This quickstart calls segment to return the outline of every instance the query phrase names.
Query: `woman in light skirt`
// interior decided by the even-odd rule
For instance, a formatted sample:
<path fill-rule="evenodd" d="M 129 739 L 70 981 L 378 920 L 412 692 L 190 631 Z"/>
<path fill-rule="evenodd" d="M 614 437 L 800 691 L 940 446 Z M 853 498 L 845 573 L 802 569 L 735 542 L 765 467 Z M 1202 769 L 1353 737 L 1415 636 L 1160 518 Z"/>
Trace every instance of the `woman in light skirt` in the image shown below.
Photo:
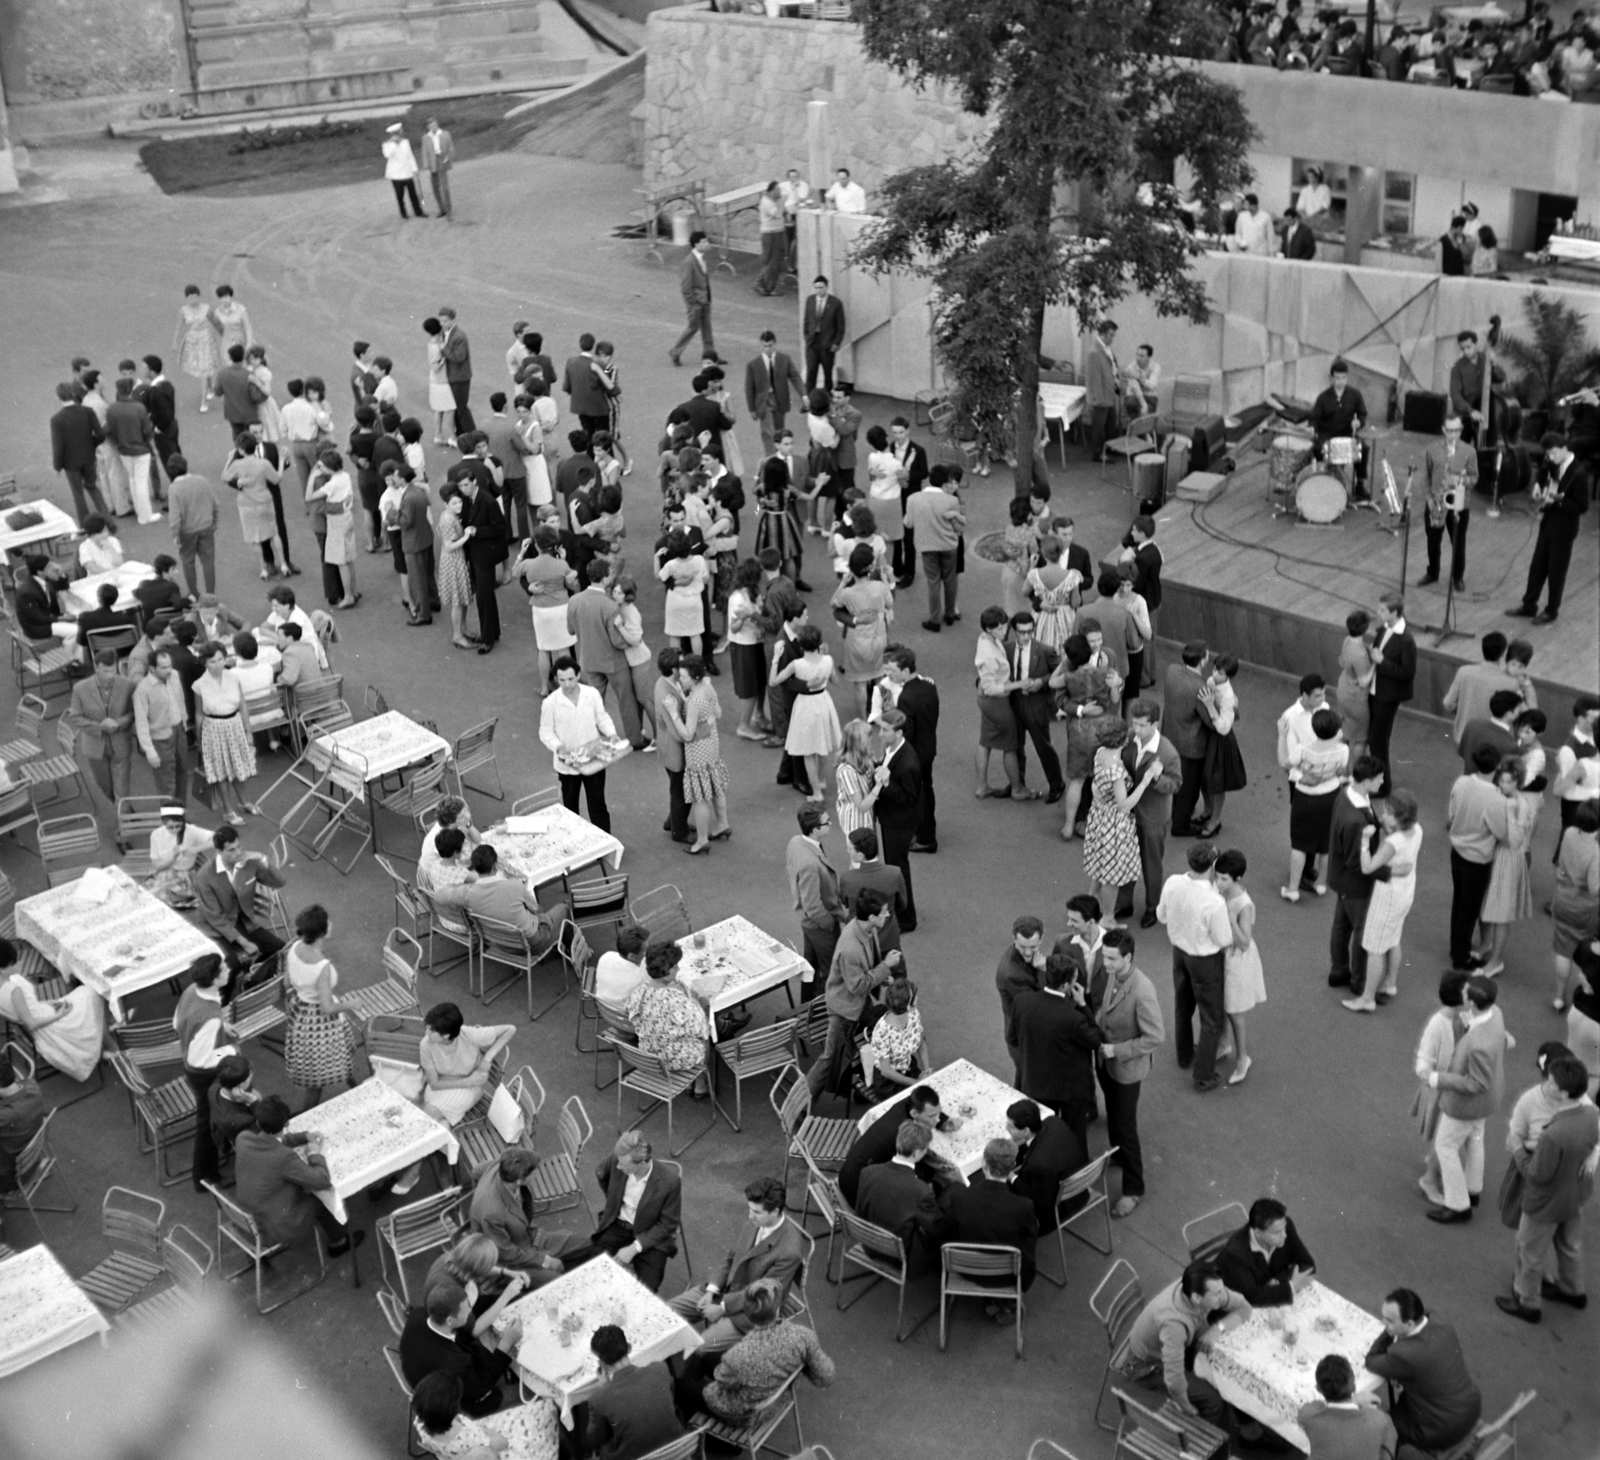
<path fill-rule="evenodd" d="M 235 826 L 243 824 L 246 812 L 257 815 L 257 808 L 243 799 L 242 784 L 255 777 L 257 766 L 246 698 L 238 674 L 226 667 L 227 648 L 215 640 L 196 650 L 205 670 L 193 685 L 196 713 L 199 718 L 200 744 L 205 778 L 221 802 L 227 822 Z"/>
<path fill-rule="evenodd" d="M 439 320 L 431 316 L 424 319 L 422 326 L 427 336 L 428 404 L 436 419 L 436 432 L 433 444 L 454 446 L 453 426 L 455 399 L 447 378 L 442 340 L 443 328 Z"/>
<path fill-rule="evenodd" d="M 1240 1084 L 1247 1076 L 1252 1064 L 1246 1037 L 1245 1014 L 1266 999 L 1262 961 L 1254 935 L 1256 908 L 1242 881 L 1248 865 L 1242 852 L 1230 849 L 1218 854 L 1214 869 L 1217 890 L 1225 897 L 1233 942 L 1225 952 L 1224 1011 L 1228 1019 L 1235 1062 L 1228 1084 Z M 1224 1056 L 1224 1050 L 1218 1049 L 1218 1058 Z"/>
<path fill-rule="evenodd" d="M 573 590 L 578 587 L 576 574 L 569 568 L 560 550 L 560 533 L 552 527 L 538 526 L 513 571 L 513 576 L 519 579 L 528 595 L 536 646 L 540 693 L 547 693 L 551 686 L 554 661 L 577 642 L 567 623 L 567 604 Z"/>
<path fill-rule="evenodd" d="M 1479 918 L 1486 944 L 1477 951 L 1487 960 L 1479 973 L 1490 978 L 1505 969 L 1504 952 L 1511 924 L 1532 916 L 1533 906 L 1530 871 L 1530 845 L 1540 808 L 1538 796 L 1525 796 L 1522 791 L 1523 761 L 1517 757 L 1507 757 L 1496 770 L 1494 784 L 1507 801 L 1508 839 L 1496 845 L 1490 877 Z"/>
<path fill-rule="evenodd" d="M 763 572 L 759 559 L 750 557 L 737 564 L 726 612 L 730 664 L 735 694 L 741 704 L 741 717 L 735 733 L 738 737 L 760 742 L 771 728 L 761 714 L 766 697 L 768 674 L 761 629 L 761 591 Z"/>
<path fill-rule="evenodd" d="M 200 412 L 206 412 L 216 373 L 222 361 L 218 344 L 220 329 L 211 307 L 204 302 L 199 286 L 186 285 L 174 339 L 174 350 L 181 373 L 200 381 Z"/>
<path fill-rule="evenodd" d="M 485 1094 L 495 1059 L 508 1047 L 516 1030 L 514 1025 L 467 1026 L 457 1005 L 445 1002 L 429 1009 L 424 1017 L 425 1030 L 419 1045 L 419 1062 L 424 1077 L 423 1106 L 432 1114 L 452 1127 L 457 1125 Z M 531 1140 L 534 1132 L 528 1131 L 525 1136 Z"/>
<path fill-rule="evenodd" d="M 1352 1012 L 1369 1013 L 1397 994 L 1397 978 L 1403 955 L 1401 941 L 1406 919 L 1415 897 L 1417 864 L 1424 833 L 1417 823 L 1418 803 L 1415 794 L 1397 787 L 1382 805 L 1379 814 L 1380 826 L 1360 848 L 1362 874 L 1371 876 L 1387 867 L 1389 880 L 1375 882 L 1362 933 L 1362 946 L 1368 955 L 1369 967 L 1364 994 L 1341 1001 Z"/>
<path fill-rule="evenodd" d="M 683 655 L 678 666 L 679 686 L 684 692 L 683 713 L 679 715 L 669 700 L 664 709 L 684 743 L 685 764 L 683 785 L 696 835 L 694 843 L 683 849 L 689 855 L 708 855 L 711 842 L 728 839 L 732 834 L 727 809 L 728 771 L 720 752 L 720 737 L 717 724 L 722 709 L 714 685 L 709 681 L 704 661 L 693 653 Z"/>
<path fill-rule="evenodd" d="M 1468 972 L 1451 969 L 1443 974 L 1438 989 L 1440 1008 L 1431 1016 L 1422 1033 L 1414 1058 L 1414 1071 L 1418 1084 L 1411 1108 L 1411 1114 L 1427 1147 L 1424 1173 L 1418 1183 L 1426 1196 L 1437 1205 L 1442 1205 L 1442 1180 L 1434 1145 L 1439 1113 L 1439 1091 L 1430 1084 L 1430 1076 L 1448 1070 L 1461 1024 Z"/>
<path fill-rule="evenodd" d="M 344 1016 L 358 1013 L 356 1006 L 334 998 L 339 976 L 337 968 L 324 954 L 324 944 L 331 929 L 329 914 L 319 903 L 303 908 L 295 920 L 297 939 L 285 952 L 284 964 L 287 983 L 289 1022 L 284 1049 L 285 1072 L 293 1085 L 308 1092 L 303 1110 L 320 1103 L 327 1090 L 347 1088 L 354 1083 L 351 1053 L 354 1042 L 354 1027 Z"/>
<path fill-rule="evenodd" d="M 802 652 L 771 676 L 774 686 L 793 676 L 801 688 L 793 704 L 784 748 L 790 757 L 803 757 L 813 791 L 808 799 L 819 804 L 825 800 L 825 769 L 842 744 L 842 731 L 828 686 L 834 677 L 834 659 L 823 651 L 822 634 L 814 625 L 806 625 L 795 634 L 795 645 Z"/>

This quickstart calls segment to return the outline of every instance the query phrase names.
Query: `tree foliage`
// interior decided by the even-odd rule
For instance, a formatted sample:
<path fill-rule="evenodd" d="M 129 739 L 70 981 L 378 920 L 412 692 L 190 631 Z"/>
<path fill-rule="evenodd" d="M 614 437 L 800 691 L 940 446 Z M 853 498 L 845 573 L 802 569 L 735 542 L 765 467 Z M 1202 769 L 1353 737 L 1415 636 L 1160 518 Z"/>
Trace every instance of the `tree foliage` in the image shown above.
<path fill-rule="evenodd" d="M 1564 396 L 1600 380 L 1600 350 L 1595 347 L 1583 316 L 1559 298 L 1531 290 L 1523 299 L 1523 315 L 1531 338 L 1508 334 L 1501 342 L 1500 352 L 1517 375 L 1517 394 L 1528 407 L 1549 407 Z"/>
<path fill-rule="evenodd" d="M 855 0 L 866 52 L 917 86 L 946 83 L 968 111 L 993 120 L 989 134 L 973 154 L 899 172 L 883 184 L 881 217 L 857 245 L 856 261 L 875 271 L 908 270 L 928 276 L 934 286 L 934 340 L 956 392 L 962 427 L 994 448 L 1009 447 L 1012 427 L 1019 461 L 1030 457 L 1045 307 L 1069 304 L 1086 326 L 1134 289 L 1151 297 L 1160 313 L 1206 320 L 1205 291 L 1188 267 L 1196 250 L 1170 182 L 1175 164 L 1185 164 L 1203 206 L 1247 177 L 1244 153 L 1253 134 L 1236 90 L 1211 79 L 1186 59 L 1214 52 L 1220 15 L 1210 0 Z"/>

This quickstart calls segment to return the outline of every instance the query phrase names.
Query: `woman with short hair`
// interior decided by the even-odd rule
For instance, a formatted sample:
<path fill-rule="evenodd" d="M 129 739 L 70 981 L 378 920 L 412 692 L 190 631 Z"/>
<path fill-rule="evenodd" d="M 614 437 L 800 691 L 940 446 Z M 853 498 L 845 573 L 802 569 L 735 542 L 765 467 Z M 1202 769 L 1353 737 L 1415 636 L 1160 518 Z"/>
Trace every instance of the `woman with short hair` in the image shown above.
<path fill-rule="evenodd" d="M 226 820 L 233 826 L 243 825 L 246 812 L 258 815 L 258 808 L 243 800 L 242 784 L 255 776 L 257 766 L 244 688 L 238 673 L 226 666 L 227 651 L 221 643 L 212 641 L 196 650 L 205 670 L 193 683 L 195 711 L 200 720 L 199 734 L 205 778 L 221 802 Z"/>
<path fill-rule="evenodd" d="M 1094 759 L 1093 796 L 1083 843 L 1084 873 L 1089 882 L 1089 894 L 1111 909 L 1121 887 L 1138 880 L 1141 864 L 1133 811 L 1144 793 L 1161 774 L 1161 759 L 1155 755 L 1136 787 L 1121 754 L 1128 737 L 1128 726 L 1118 717 L 1108 715 L 1095 720 L 1093 730 L 1097 746 Z"/>
<path fill-rule="evenodd" d="M 704 1377 L 713 1366 L 708 1362 L 697 1365 L 691 1360 L 678 1387 L 680 1412 L 693 1415 L 702 1409 L 715 1418 L 737 1425 L 749 1421 L 798 1369 L 817 1388 L 830 1386 L 835 1379 L 835 1362 L 825 1353 L 813 1329 L 780 1318 L 781 1290 L 777 1281 L 763 1277 L 747 1287 L 744 1312 L 753 1327 L 719 1358 L 709 1379 Z"/>
<path fill-rule="evenodd" d="M 452 642 L 457 648 L 472 649 L 473 644 L 466 634 L 465 613 L 473 595 L 471 576 L 465 559 L 465 545 L 477 529 L 463 525 L 463 497 L 459 487 L 447 483 L 440 492 L 442 506 L 437 533 L 439 552 L 437 575 L 441 606 L 449 611 L 452 628 Z"/>
<path fill-rule="evenodd" d="M 557 1407 L 541 1396 L 475 1419 L 462 1408 L 463 1385 L 460 1379 L 442 1370 L 426 1375 L 416 1386 L 411 1403 L 417 1438 L 424 1450 L 438 1460 L 557 1460 L 560 1453 Z"/>
<path fill-rule="evenodd" d="M 82 528 L 85 535 L 78 548 L 78 561 L 86 575 L 115 571 L 121 567 L 125 559 L 124 550 L 116 534 L 113 524 L 100 514 L 91 514 L 83 520 Z"/>
<path fill-rule="evenodd" d="M 857 543 L 849 552 L 846 577 L 831 599 L 832 614 L 844 631 L 839 675 L 852 686 L 857 717 L 864 719 L 869 715 L 871 686 L 882 674 L 884 653 L 888 640 L 888 627 L 894 617 L 893 592 L 878 574 L 875 551 L 868 543 Z"/>
<path fill-rule="evenodd" d="M 634 990 L 626 1006 L 627 1017 L 638 1036 L 638 1045 L 644 1052 L 660 1058 L 670 1072 L 678 1074 L 700 1071 L 692 1093 L 696 1099 L 706 1098 L 705 1060 L 709 1031 L 707 1015 L 692 993 L 675 976 L 684 951 L 676 943 L 649 944 L 644 955 L 647 980 Z"/>
<path fill-rule="evenodd" d="M 326 908 L 314 903 L 299 912 L 295 924 L 297 939 L 285 952 L 285 972 L 289 990 L 289 1025 L 285 1040 L 284 1063 L 290 1083 L 310 1093 L 303 1110 L 320 1103 L 328 1089 L 353 1085 L 351 1052 L 354 1042 L 352 1025 L 342 1016 L 357 1014 L 356 1006 L 339 1000 L 333 995 L 339 980 L 338 968 L 325 955 L 324 946 L 332 925 Z"/>
<path fill-rule="evenodd" d="M 678 671 L 688 682 L 681 717 L 669 701 L 664 707 L 684 743 L 685 765 L 683 786 L 696 832 L 696 841 L 684 850 L 693 855 L 709 854 L 710 843 L 731 837 L 727 806 L 727 794 L 730 781 L 726 764 L 720 754 L 720 737 L 717 725 L 721 712 L 720 702 L 701 658 L 687 653 L 679 661 Z"/>
<path fill-rule="evenodd" d="M 1362 931 L 1362 947 L 1368 954 L 1369 971 L 1364 994 L 1341 1001 L 1353 1012 L 1374 1012 L 1380 996 L 1385 1003 L 1397 994 L 1397 980 L 1402 958 L 1401 940 L 1405 923 L 1415 895 L 1417 864 L 1424 833 L 1418 824 L 1418 798 L 1405 788 L 1394 788 L 1378 810 L 1379 829 L 1359 848 L 1362 874 L 1372 876 L 1387 868 L 1387 878 L 1375 881 Z"/>
<path fill-rule="evenodd" d="M 424 1081 L 422 1104 L 434 1116 L 452 1127 L 458 1124 L 486 1092 L 496 1059 L 508 1048 L 515 1031 L 515 1025 L 467 1026 L 457 1005 L 448 1001 L 431 1007 L 424 1016 L 424 1033 L 419 1043 L 419 1061 Z"/>
<path fill-rule="evenodd" d="M 1371 616 L 1366 610 L 1356 609 L 1346 616 L 1346 634 L 1338 659 L 1340 674 L 1335 695 L 1339 713 L 1343 719 L 1344 735 L 1352 760 L 1364 753 L 1369 721 L 1368 694 L 1375 677 L 1375 668 L 1370 652 Z"/>
<path fill-rule="evenodd" d="M 932 1063 L 920 1014 L 914 1003 L 910 981 L 896 977 L 884 989 L 884 1011 L 872 1026 L 868 1039 L 874 1068 L 870 1089 L 872 1102 L 895 1097 L 927 1075 Z"/>
<path fill-rule="evenodd" d="M 577 640 L 567 621 L 567 605 L 571 594 L 581 586 L 561 551 L 561 534 L 550 526 L 536 526 L 528 546 L 512 571 L 528 595 L 535 639 L 540 692 L 548 692 L 553 682 L 553 666 L 555 659 L 573 648 Z"/>

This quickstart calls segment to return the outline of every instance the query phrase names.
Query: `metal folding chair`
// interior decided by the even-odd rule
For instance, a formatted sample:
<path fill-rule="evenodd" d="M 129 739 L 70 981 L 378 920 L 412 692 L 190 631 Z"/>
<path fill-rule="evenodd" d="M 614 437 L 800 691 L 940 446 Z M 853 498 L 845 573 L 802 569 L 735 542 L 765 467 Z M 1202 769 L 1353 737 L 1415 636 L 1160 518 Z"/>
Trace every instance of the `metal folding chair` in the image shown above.
<path fill-rule="evenodd" d="M 545 1212 L 577 1206 L 581 1202 L 593 1221 L 593 1213 L 586 1189 L 581 1182 L 578 1169 L 583 1150 L 594 1134 L 593 1126 L 579 1097 L 571 1096 L 563 1105 L 556 1121 L 556 1133 L 560 1152 L 544 1158 L 528 1180 L 527 1185 L 536 1211 Z"/>
<path fill-rule="evenodd" d="M 530 815 L 540 810 L 561 804 L 560 785 L 517 798 L 512 804 L 510 815 L 515 816 Z"/>
<path fill-rule="evenodd" d="M 149 848 L 151 833 L 161 824 L 160 809 L 166 799 L 159 796 L 130 796 L 118 799 L 115 844 L 123 856 L 120 866 L 131 877 L 142 879 L 152 875 Z"/>
<path fill-rule="evenodd" d="M 795 1061 L 799 1015 L 747 1032 L 730 1041 L 723 1041 L 709 1046 L 712 1065 L 712 1100 L 736 1132 L 742 1129 L 742 1086 L 745 1080 L 784 1070 Z M 736 1110 L 732 1118 L 717 1100 L 716 1067 L 718 1063 L 726 1068 L 735 1084 Z"/>
<path fill-rule="evenodd" d="M 390 880 L 395 908 L 395 927 L 400 927 L 403 918 L 410 922 L 409 932 L 415 939 L 423 936 L 427 915 L 416 896 L 416 891 L 410 880 L 401 873 L 386 854 L 374 853 L 374 859 Z"/>
<path fill-rule="evenodd" d="M 1015 1348 L 1017 1358 L 1023 1357 L 1023 1332 L 1024 1300 L 1022 1286 L 1022 1258 L 1019 1248 L 995 1244 L 946 1243 L 941 1250 L 940 1328 L 939 1347 L 946 1349 L 948 1301 L 956 1297 L 976 1297 L 987 1301 L 1006 1300 L 1015 1303 Z M 1009 1286 L 998 1283 L 1000 1278 L 1010 1278 Z"/>
<path fill-rule="evenodd" d="M 416 995 L 416 982 L 422 959 L 422 949 L 416 939 L 401 929 L 394 927 L 386 937 L 381 949 L 383 975 L 377 982 L 356 990 L 340 991 L 342 1001 L 355 1007 L 354 1017 L 363 1025 L 370 1019 L 383 1015 L 406 1014 L 421 1010 Z"/>
<path fill-rule="evenodd" d="M 620 927 L 628 918 L 629 876 L 623 873 L 580 881 L 565 880 L 565 899 L 569 905 L 572 923 L 585 930 L 603 926 Z"/>
<path fill-rule="evenodd" d="M 186 1078 L 181 1077 L 153 1087 L 139 1068 L 122 1052 L 108 1052 L 105 1057 L 128 1095 L 136 1136 L 136 1147 L 140 1154 L 154 1153 L 159 1186 L 166 1187 L 182 1181 L 192 1171 L 192 1146 L 198 1115 L 196 1097 Z M 178 1153 L 182 1163 L 174 1168 L 174 1153 Z"/>
<path fill-rule="evenodd" d="M 451 1246 L 462 1230 L 457 1214 L 462 1192 L 461 1186 L 451 1186 L 439 1192 L 402 1206 L 380 1218 L 376 1224 L 380 1261 L 380 1277 L 391 1293 L 396 1292 L 408 1307 L 411 1303 L 405 1265 L 407 1260 Z M 388 1269 L 391 1255 L 394 1261 L 395 1275 L 391 1279 Z M 380 1305 L 388 1295 L 380 1291 Z M 401 1329 L 404 1321 L 403 1313 L 400 1317 Z"/>
<path fill-rule="evenodd" d="M 267 1244 L 254 1217 L 222 1192 L 211 1181 L 202 1181 L 202 1185 L 216 1204 L 217 1246 L 221 1276 L 227 1281 L 235 1280 L 253 1267 L 255 1276 L 256 1304 L 259 1314 L 270 1313 L 320 1284 L 327 1276 L 327 1263 L 322 1232 L 319 1226 L 313 1226 L 313 1235 L 320 1273 L 315 1280 L 301 1284 L 270 1306 L 263 1306 L 262 1268 L 266 1261 L 287 1250 L 288 1243 Z M 226 1269 L 224 1242 L 246 1255 L 248 1262 L 232 1274 Z"/>
<path fill-rule="evenodd" d="M 456 739 L 451 757 L 458 795 L 465 799 L 466 786 L 465 778 L 474 771 L 485 769 L 493 772 L 496 788 L 493 793 L 482 789 L 482 794 L 489 795 L 498 800 L 504 800 L 504 789 L 499 776 L 494 746 L 494 738 L 498 722 L 497 716 L 468 729 Z"/>
<path fill-rule="evenodd" d="M 1134 1324 L 1143 1308 L 1142 1286 L 1136 1270 L 1124 1259 L 1119 1258 L 1110 1267 L 1088 1299 L 1089 1307 L 1105 1333 L 1108 1345 L 1106 1365 L 1093 1414 L 1097 1424 L 1102 1430 L 1115 1431 L 1117 1426 L 1107 1424 L 1100 1417 L 1105 1395 L 1113 1376 L 1124 1378 L 1128 1357 L 1128 1344 Z"/>
<path fill-rule="evenodd" d="M 17 738 L 0 745 L 0 759 L 9 765 L 43 755 L 44 732 L 43 727 L 48 715 L 48 707 L 43 699 L 31 694 L 22 694 L 19 699 L 14 720 Z"/>
<path fill-rule="evenodd" d="M 814 1163 L 820 1172 L 838 1172 L 858 1134 L 855 1122 L 843 1119 L 814 1117 L 811 1113 L 812 1102 L 807 1082 L 797 1063 L 779 1071 L 768 1095 L 786 1139 L 783 1178 L 787 1192 L 791 1161 L 797 1156 Z"/>
<path fill-rule="evenodd" d="M 1107 1178 L 1108 1164 L 1119 1148 L 1113 1147 L 1077 1172 L 1063 1179 L 1058 1190 L 1055 1209 L 1057 1224 L 1056 1232 L 1063 1274 L 1059 1280 L 1051 1275 L 1040 1264 L 1038 1273 L 1057 1286 L 1065 1287 L 1067 1279 L 1065 1236 L 1069 1233 L 1103 1255 L 1111 1255 L 1113 1245 Z M 1074 1225 L 1098 1210 L 1102 1213 L 1106 1234 L 1104 1246 L 1079 1232 Z M 1064 1208 L 1081 1195 L 1087 1197 L 1084 1206 L 1068 1214 Z"/>
<path fill-rule="evenodd" d="M 19 690 L 33 693 L 46 702 L 55 695 L 71 693 L 73 682 L 66 670 L 80 658 L 76 642 L 66 642 L 38 651 L 15 629 L 10 634 L 12 645 L 12 660 Z"/>
<path fill-rule="evenodd" d="M 98 865 L 103 854 L 99 827 L 94 817 L 86 812 L 39 822 L 38 831 L 40 853 L 50 886 L 54 887 L 79 878 L 88 867 Z"/>
<path fill-rule="evenodd" d="M 1228 1434 L 1195 1415 L 1186 1414 L 1168 1402 L 1158 1411 L 1117 1388 L 1112 1391 L 1121 1414 L 1113 1460 L 1126 1455 L 1141 1460 L 1209 1460 L 1229 1453 Z"/>
<path fill-rule="evenodd" d="M 288 1017 L 285 1007 L 286 975 L 279 974 L 252 988 L 238 992 L 232 1000 L 228 1022 L 234 1029 L 236 1042 L 241 1044 L 258 1038 L 281 1056 L 284 1049 L 284 1036 L 279 1032 L 287 1027 Z"/>
<path fill-rule="evenodd" d="M 354 751 L 341 750 L 336 757 L 328 754 L 312 739 L 303 758 L 320 771 L 316 783 L 300 797 L 279 822 L 280 831 L 312 856 L 325 859 L 342 875 L 347 875 L 373 840 L 373 826 L 366 793 L 367 769 L 365 759 Z M 332 851 L 333 844 L 342 832 L 354 836 L 356 844 L 342 864 Z"/>
<path fill-rule="evenodd" d="M 890 1281 L 899 1291 L 896 1331 L 897 1342 L 903 1342 L 933 1315 L 933 1309 L 926 1313 L 908 1331 L 902 1332 L 906 1290 L 908 1283 L 905 1246 L 899 1236 L 861 1218 L 846 1209 L 838 1212 L 847 1242 L 841 1260 L 837 1308 L 842 1311 L 853 1305 L 861 1295 L 882 1281 Z M 846 1284 L 854 1279 L 845 1271 L 848 1266 L 859 1267 L 868 1283 L 845 1301 Z"/>
<path fill-rule="evenodd" d="M 660 1058 L 631 1045 L 618 1043 L 613 1045 L 619 1061 L 617 1115 L 619 1131 L 633 1129 L 649 1117 L 658 1105 L 664 1105 L 667 1113 L 669 1155 L 676 1157 L 709 1131 L 716 1122 L 717 1106 L 712 1102 L 711 1117 L 706 1126 L 682 1146 L 673 1146 L 674 1101 L 690 1091 L 704 1070 L 671 1071 Z M 643 1097 L 646 1102 L 635 1119 L 624 1126 L 622 1104 L 625 1089 Z"/>
<path fill-rule="evenodd" d="M 1243 1228 L 1248 1223 L 1248 1212 L 1241 1203 L 1233 1202 L 1191 1220 L 1182 1227 L 1182 1235 L 1191 1262 L 1212 1260 L 1235 1232 Z"/>
<path fill-rule="evenodd" d="M 771 1436 L 785 1420 L 792 1416 L 794 1421 L 797 1447 L 803 1449 L 804 1441 L 795 1386 L 802 1370 L 797 1368 L 746 1422 L 736 1425 L 702 1412 L 691 1417 L 690 1424 L 694 1429 L 742 1452 L 747 1452 L 751 1460 L 758 1460 L 759 1452 L 767 1448 Z"/>
<path fill-rule="evenodd" d="M 427 965 L 431 974 L 437 977 L 447 968 L 459 962 L 466 961 L 469 989 L 478 992 L 474 980 L 474 962 L 479 946 L 478 934 L 467 914 L 454 908 L 445 909 L 435 902 L 432 896 L 418 885 L 412 889 L 412 895 L 425 918 L 428 952 Z M 435 946 L 437 940 L 462 949 L 461 953 L 441 967 L 436 961 Z"/>
<path fill-rule="evenodd" d="M 546 1100 L 546 1091 L 531 1066 L 525 1065 L 503 1086 L 522 1112 L 523 1132 L 517 1142 L 508 1142 L 501 1136 L 487 1116 L 464 1122 L 455 1129 L 460 1150 L 457 1162 L 457 1171 L 469 1173 L 480 1170 L 488 1161 L 495 1160 L 514 1145 L 534 1151 L 539 1114 Z"/>
<path fill-rule="evenodd" d="M 113 1253 L 75 1281 L 105 1313 L 116 1313 L 125 1308 L 163 1274 L 162 1231 L 167 1206 L 160 1200 L 119 1185 L 107 1189 L 102 1204 L 101 1233 L 113 1246 Z"/>
<path fill-rule="evenodd" d="M 39 1128 L 15 1159 L 15 1190 L 4 1195 L 3 1203 L 6 1208 L 15 1208 L 18 1204 L 15 1198 L 28 1210 L 43 1240 L 44 1230 L 38 1216 L 39 1211 L 66 1213 L 77 1211 L 77 1204 L 50 1144 L 50 1126 L 57 1111 L 53 1109 L 47 1112 Z M 39 1200 L 39 1194 L 52 1176 L 56 1177 L 65 1195 L 67 1205 L 56 1205 Z"/>
<path fill-rule="evenodd" d="M 535 1012 L 533 992 L 533 971 L 553 954 L 560 955 L 560 937 L 542 949 L 537 949 L 524 930 L 496 919 L 469 914 L 469 921 L 477 936 L 479 952 L 480 999 L 487 1005 L 520 978 L 526 983 L 528 1019 L 535 1022 L 564 998 L 570 988 L 565 959 L 557 957 L 563 979 L 560 992 Z M 517 971 L 491 990 L 487 981 L 487 965 L 492 961 Z"/>
<path fill-rule="evenodd" d="M 76 757 L 77 735 L 64 716 L 56 724 L 58 753 L 45 758 L 23 762 L 15 767 L 16 779 L 30 788 L 36 807 L 43 809 L 90 797 L 87 781 Z"/>
<path fill-rule="evenodd" d="M 633 920 L 649 930 L 652 941 L 674 941 L 691 933 L 693 929 L 683 894 L 675 885 L 665 884 L 640 895 L 632 901 L 631 910 Z"/>
<path fill-rule="evenodd" d="M 163 1323 L 192 1307 L 202 1297 L 207 1279 L 217 1259 L 210 1247 L 198 1234 L 184 1224 L 176 1222 L 162 1243 L 162 1266 L 173 1285 L 124 1309 L 114 1320 L 119 1331 L 144 1329 L 152 1324 Z"/>

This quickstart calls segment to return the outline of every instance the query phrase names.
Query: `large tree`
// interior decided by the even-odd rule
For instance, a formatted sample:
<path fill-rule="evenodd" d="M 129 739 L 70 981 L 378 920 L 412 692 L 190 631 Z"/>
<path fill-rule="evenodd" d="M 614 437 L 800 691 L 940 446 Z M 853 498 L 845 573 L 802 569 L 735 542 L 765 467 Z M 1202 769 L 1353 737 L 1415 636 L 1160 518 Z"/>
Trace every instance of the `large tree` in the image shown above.
<path fill-rule="evenodd" d="M 934 283 L 934 343 L 953 387 L 961 430 L 1024 463 L 1031 458 L 1045 310 L 1050 305 L 1070 305 L 1085 328 L 1131 289 L 1150 296 L 1160 313 L 1205 322 L 1208 311 L 1203 287 L 1188 269 L 1196 249 L 1172 181 L 1181 162 L 1192 179 L 1194 199 L 1204 207 L 1248 177 L 1244 152 L 1253 135 L 1237 90 L 1208 77 L 1189 58 L 1213 54 L 1223 26 L 1215 0 L 854 0 L 867 53 L 918 86 L 947 83 L 968 111 L 993 120 L 985 140 L 972 154 L 899 172 L 882 184 L 881 219 L 858 244 L 856 261 L 877 272 L 910 269 Z M 1018 491 L 1025 492 L 1029 473 L 1018 468 Z"/>

